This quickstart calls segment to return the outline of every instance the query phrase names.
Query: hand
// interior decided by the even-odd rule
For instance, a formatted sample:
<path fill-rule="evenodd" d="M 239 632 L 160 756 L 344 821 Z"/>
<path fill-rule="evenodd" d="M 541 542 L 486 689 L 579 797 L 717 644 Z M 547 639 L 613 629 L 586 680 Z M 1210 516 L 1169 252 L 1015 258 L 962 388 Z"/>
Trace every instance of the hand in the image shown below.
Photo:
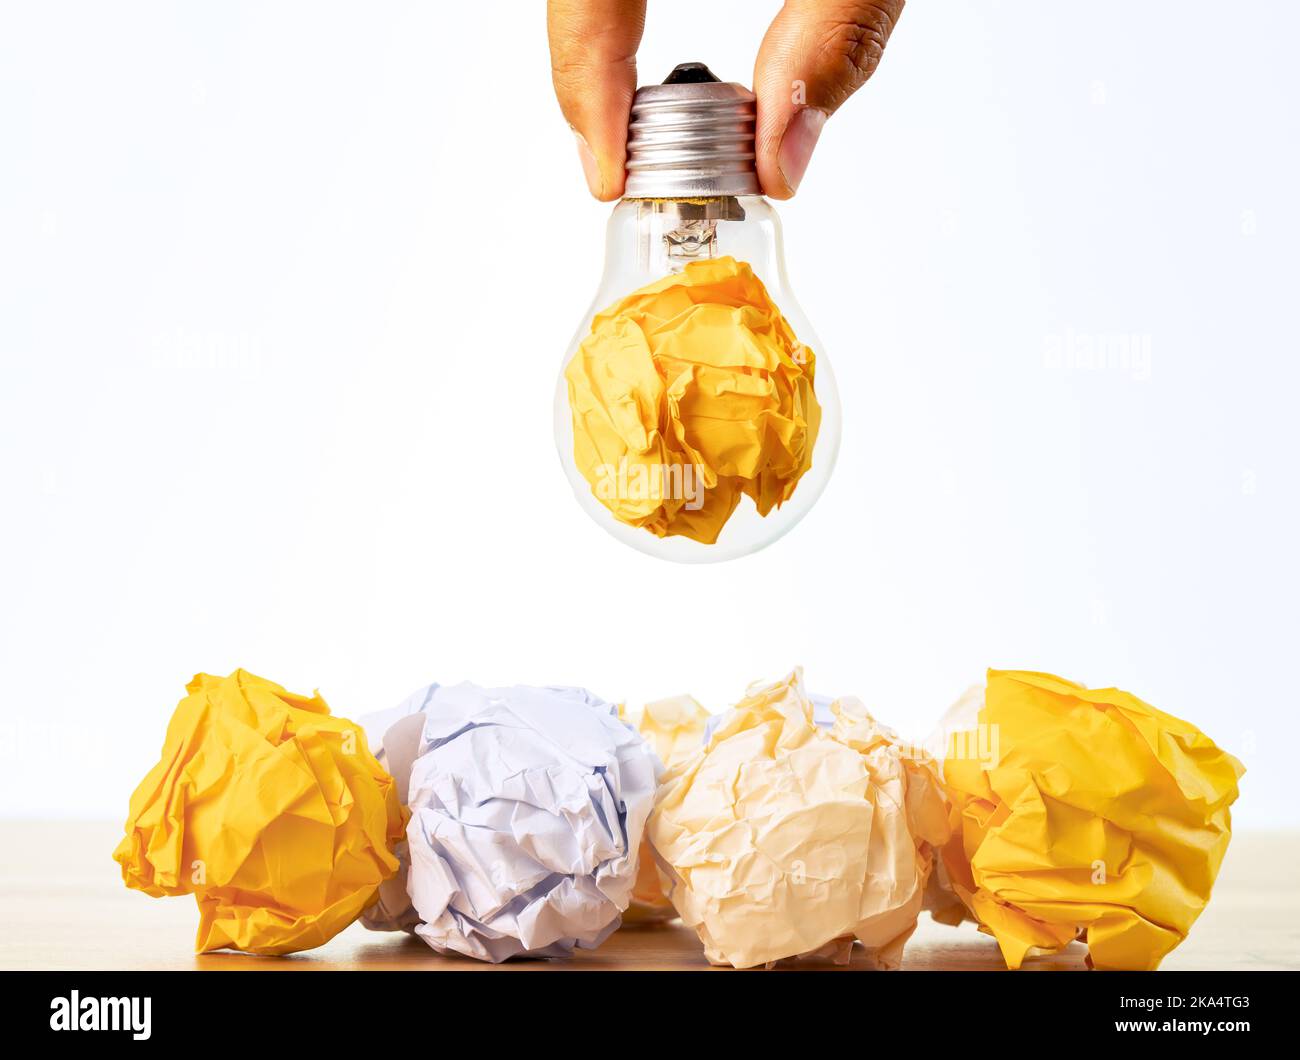
<path fill-rule="evenodd" d="M 826 119 L 873 74 L 906 0 L 787 0 L 764 36 L 755 65 L 753 84 L 757 100 L 756 167 L 764 193 L 774 199 L 789 199 L 797 190 Z M 593 196 L 604 201 L 620 198 L 624 190 L 627 128 L 636 82 L 636 54 L 645 26 L 646 0 L 548 0 L 548 29 L 554 86 L 562 111 L 577 136 L 584 173 Z"/>

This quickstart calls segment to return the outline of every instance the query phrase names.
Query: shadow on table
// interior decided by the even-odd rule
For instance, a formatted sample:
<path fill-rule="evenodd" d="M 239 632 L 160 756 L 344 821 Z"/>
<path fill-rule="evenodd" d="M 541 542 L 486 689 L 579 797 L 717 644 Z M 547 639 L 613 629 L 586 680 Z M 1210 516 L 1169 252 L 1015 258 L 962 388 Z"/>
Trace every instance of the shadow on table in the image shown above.
<path fill-rule="evenodd" d="M 398 970 L 531 971 L 634 970 L 727 971 L 708 964 L 696 935 L 679 922 L 624 927 L 595 951 L 581 951 L 570 959 L 541 960 L 517 959 L 496 966 L 465 957 L 438 955 L 417 937 L 401 933 L 373 933 L 363 929 L 349 930 L 320 948 L 286 956 L 259 956 L 228 951 L 194 956 L 195 970 Z M 1007 970 L 995 941 L 969 928 L 935 937 L 922 932 L 908 944 L 902 970 Z M 1085 971 L 1086 947 L 1075 942 L 1060 953 L 1025 960 L 1023 971 Z M 780 970 L 815 971 L 871 970 L 873 966 L 861 946 L 855 946 L 847 964 L 811 959 L 784 961 L 775 966 Z"/>

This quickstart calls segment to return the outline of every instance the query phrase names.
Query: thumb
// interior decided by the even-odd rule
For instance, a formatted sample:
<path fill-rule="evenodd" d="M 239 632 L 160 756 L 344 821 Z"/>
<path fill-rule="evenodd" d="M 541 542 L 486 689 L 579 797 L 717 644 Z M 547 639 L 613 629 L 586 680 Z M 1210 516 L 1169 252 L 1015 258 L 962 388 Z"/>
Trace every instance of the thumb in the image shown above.
<path fill-rule="evenodd" d="M 562 112 L 577 136 L 579 153 L 590 190 L 596 198 L 606 201 L 619 198 L 624 190 L 627 127 L 636 83 L 636 54 L 645 24 L 645 0 L 548 0 L 547 19 L 553 83 Z"/>
<path fill-rule="evenodd" d="M 754 82 L 757 105 L 756 151 L 758 172 L 765 194 L 776 199 L 789 199 L 798 188 L 826 119 L 873 74 L 906 0 L 787 0 L 763 39 L 756 64 Z"/>

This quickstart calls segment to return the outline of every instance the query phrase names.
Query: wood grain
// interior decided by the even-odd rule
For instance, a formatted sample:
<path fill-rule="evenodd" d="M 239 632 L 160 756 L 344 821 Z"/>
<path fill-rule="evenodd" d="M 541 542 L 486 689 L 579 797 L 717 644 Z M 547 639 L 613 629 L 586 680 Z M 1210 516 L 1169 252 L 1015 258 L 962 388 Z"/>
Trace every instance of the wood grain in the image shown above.
<path fill-rule="evenodd" d="M 284 958 L 263 958 L 232 953 L 196 955 L 191 952 L 197 916 L 190 898 L 154 899 L 125 889 L 110 855 L 121 833 L 111 822 L 0 822 L 0 847 L 5 853 L 0 890 L 0 969 L 237 969 L 258 970 L 309 969 L 462 970 L 518 972 L 581 969 L 628 970 L 708 970 L 697 937 L 677 921 L 667 926 L 619 929 L 601 948 L 567 961 L 516 961 L 497 966 L 438 956 L 418 940 L 402 935 L 375 934 L 355 924 L 321 948 Z M 1165 961 L 1166 969 L 1300 969 L 1300 834 L 1255 833 L 1235 836 L 1212 901 L 1185 943 Z M 968 924 L 956 929 L 935 924 L 925 915 L 907 950 L 905 969 L 1005 969 L 995 943 Z M 1026 967 L 1037 970 L 1082 970 L 1084 949 L 1076 944 L 1060 955 L 1029 961 Z"/>

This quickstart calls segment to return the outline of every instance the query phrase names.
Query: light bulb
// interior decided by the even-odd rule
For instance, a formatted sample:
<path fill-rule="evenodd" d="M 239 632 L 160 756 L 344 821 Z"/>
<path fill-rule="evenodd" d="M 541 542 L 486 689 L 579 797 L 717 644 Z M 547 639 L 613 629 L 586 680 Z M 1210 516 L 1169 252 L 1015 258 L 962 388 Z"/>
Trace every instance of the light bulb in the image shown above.
<path fill-rule="evenodd" d="M 607 226 L 605 269 L 594 299 L 563 358 L 555 398 L 555 437 L 560 459 L 580 505 L 609 533 L 640 551 L 678 562 L 721 562 L 757 551 L 784 535 L 812 508 L 830 478 L 840 442 L 840 405 L 830 362 L 790 289 L 777 213 L 761 193 L 754 165 L 754 96 L 741 85 L 720 82 L 702 64 L 684 64 L 663 83 L 636 91 L 629 130 L 626 197 L 616 204 Z"/>

